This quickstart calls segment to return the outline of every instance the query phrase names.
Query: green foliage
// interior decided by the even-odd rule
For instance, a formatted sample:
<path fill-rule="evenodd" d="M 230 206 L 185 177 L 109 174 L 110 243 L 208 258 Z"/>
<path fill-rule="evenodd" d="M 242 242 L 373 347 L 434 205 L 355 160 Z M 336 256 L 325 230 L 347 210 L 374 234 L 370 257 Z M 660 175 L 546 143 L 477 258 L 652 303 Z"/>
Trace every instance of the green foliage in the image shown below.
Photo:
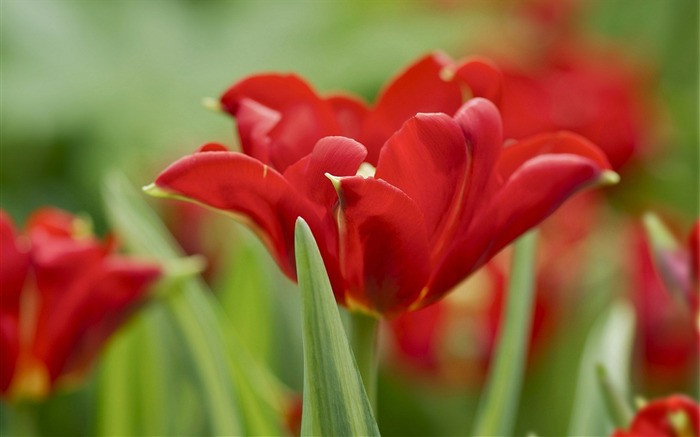
<path fill-rule="evenodd" d="M 305 370 L 302 427 L 302 436 L 378 436 L 379 433 L 368 398 L 340 318 L 331 287 L 321 256 L 310 229 L 303 219 L 298 218 L 295 230 L 295 250 L 299 285 L 302 295 Z"/>
<path fill-rule="evenodd" d="M 523 375 L 526 362 L 526 354 L 532 316 L 532 304 L 534 292 L 536 249 L 536 231 L 530 231 L 515 243 L 512 272 L 508 290 L 507 305 L 502 321 L 498 343 L 477 417 L 473 435 L 483 436 L 512 435 L 514 422 L 517 414 Z"/>

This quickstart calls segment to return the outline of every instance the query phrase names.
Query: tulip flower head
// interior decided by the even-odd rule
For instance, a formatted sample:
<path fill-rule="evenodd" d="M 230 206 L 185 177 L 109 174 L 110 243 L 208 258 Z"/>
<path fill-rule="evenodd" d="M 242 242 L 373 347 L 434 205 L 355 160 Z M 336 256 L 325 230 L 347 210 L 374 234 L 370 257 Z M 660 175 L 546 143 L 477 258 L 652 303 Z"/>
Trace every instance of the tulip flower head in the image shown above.
<path fill-rule="evenodd" d="M 386 87 L 373 108 L 351 98 L 320 98 L 307 84 L 294 76 L 264 75 L 245 79 L 224 94 L 221 105 L 236 116 L 244 153 L 231 152 L 219 144 L 206 144 L 199 152 L 175 162 L 163 172 L 149 189 L 153 194 L 187 199 L 222 211 L 250 225 L 263 240 L 285 274 L 295 278 L 293 234 L 295 219 L 300 216 L 307 221 L 318 243 L 337 301 L 350 309 L 378 316 L 390 317 L 434 303 L 524 232 L 538 224 L 574 193 L 586 187 L 617 181 L 604 154 L 584 138 L 567 132 L 547 133 L 504 146 L 501 116 L 492 101 L 477 97 L 462 103 L 460 79 L 478 76 L 480 93 L 499 89 L 478 73 L 485 64 L 446 67 L 434 56 L 418 61 Z"/>
<path fill-rule="evenodd" d="M 679 395 L 675 395 L 650 402 L 639 410 L 627 430 L 617 430 L 611 437 L 632 437 L 647 436 L 670 437 L 696 437 L 700 435 L 700 406 L 693 400 L 687 397 Z"/>
<path fill-rule="evenodd" d="M 109 337 L 126 319 L 143 299 L 148 287 L 160 274 L 160 267 L 114 254 L 114 242 L 110 239 L 102 243 L 91 234 L 88 224 L 83 220 L 57 209 L 45 208 L 35 212 L 29 219 L 26 234 L 19 234 L 8 216 L 0 210 L 0 252 L 2 256 L 0 314 L 0 391 L 5 398 L 43 398 L 59 386 L 69 384 L 82 378 Z"/>

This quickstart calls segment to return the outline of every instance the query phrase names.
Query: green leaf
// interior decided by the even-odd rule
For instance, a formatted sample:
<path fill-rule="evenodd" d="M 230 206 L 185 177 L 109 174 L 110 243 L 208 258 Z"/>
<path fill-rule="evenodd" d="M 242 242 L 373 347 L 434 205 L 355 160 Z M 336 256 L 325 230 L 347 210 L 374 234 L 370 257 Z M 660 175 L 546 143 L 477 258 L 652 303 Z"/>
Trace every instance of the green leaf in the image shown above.
<path fill-rule="evenodd" d="M 197 279 L 191 278 L 177 283 L 180 289 L 176 292 L 170 293 L 162 300 L 167 306 L 186 348 L 198 381 L 198 386 L 201 390 L 201 399 L 204 403 L 210 430 L 215 435 L 237 435 L 243 433 L 238 402 L 231 379 L 230 366 L 226 352 L 226 345 L 205 287 Z M 123 175 L 114 173 L 108 178 L 104 187 L 107 211 L 112 225 L 121 239 L 134 253 L 153 258 L 165 264 L 181 257 L 183 253 L 155 214 L 145 202 L 140 193 L 133 188 Z"/>
<path fill-rule="evenodd" d="M 600 365 L 605 367 L 609 380 L 609 384 L 614 385 L 624 399 L 628 388 L 628 375 L 634 330 L 634 314 L 628 303 L 621 302 L 615 302 L 605 314 L 601 315 L 594 325 L 587 339 L 580 365 L 573 412 L 568 434 L 572 436 L 591 435 L 609 435 L 613 429 L 614 425 L 608 418 L 604 396 L 600 389 L 596 367 Z"/>
<path fill-rule="evenodd" d="M 604 365 L 599 363 L 596 367 L 597 378 L 609 417 L 617 428 L 627 428 L 633 416 L 630 406 L 608 375 L 607 370 Z"/>
<path fill-rule="evenodd" d="M 478 409 L 473 436 L 499 436 L 512 435 L 517 411 L 526 359 L 526 355 L 532 316 L 532 305 L 534 290 L 536 247 L 536 231 L 531 231 L 519 239 L 515 245 L 505 313 L 501 320 L 500 334 L 492 366 L 489 372 L 485 390 Z"/>
<path fill-rule="evenodd" d="M 165 346 L 170 327 L 160 308 L 149 306 L 142 309 L 132 322 L 125 326 L 111 342 L 101 362 L 98 397 L 99 411 L 97 427 L 99 435 L 139 435 L 172 434 L 169 411 L 172 400 L 176 395 L 171 382 L 174 370 L 168 363 L 169 357 Z"/>
<path fill-rule="evenodd" d="M 287 404 L 288 391 L 260 361 L 246 349 L 246 345 L 212 293 L 202 281 L 192 277 L 171 278 L 164 284 L 176 289 L 161 294 L 176 327 L 185 343 L 186 352 L 184 356 L 191 359 L 191 365 L 198 378 L 197 388 L 201 391 L 200 396 L 205 402 L 204 409 L 208 417 L 211 433 L 218 435 L 242 434 L 241 427 L 250 435 L 282 435 L 282 417 Z M 121 237 L 134 252 L 154 257 L 166 264 L 166 269 L 179 263 L 184 266 L 191 265 L 196 271 L 197 259 L 182 259 L 183 253 L 158 217 L 145 201 L 141 193 L 135 190 L 122 174 L 113 174 L 107 181 L 105 188 L 109 212 Z"/>
<path fill-rule="evenodd" d="M 298 281 L 302 296 L 304 355 L 305 364 L 302 427 L 302 435 L 329 436 L 379 436 L 379 431 L 347 338 L 343 327 L 323 261 L 310 229 L 304 220 L 298 218 L 295 231 L 295 247 Z"/>

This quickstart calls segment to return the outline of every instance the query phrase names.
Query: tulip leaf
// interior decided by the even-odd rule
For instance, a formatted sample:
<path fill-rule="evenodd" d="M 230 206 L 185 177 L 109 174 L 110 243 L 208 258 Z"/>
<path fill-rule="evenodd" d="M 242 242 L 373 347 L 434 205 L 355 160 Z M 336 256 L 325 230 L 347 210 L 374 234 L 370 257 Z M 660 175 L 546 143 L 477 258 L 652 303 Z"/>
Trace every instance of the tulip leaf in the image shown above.
<path fill-rule="evenodd" d="M 600 316 L 593 326 L 586 342 L 580 364 L 572 418 L 570 424 L 568 435 L 572 436 L 589 435 L 609 435 L 615 425 L 608 419 L 610 415 L 606 410 L 605 393 L 600 390 L 599 369 L 602 365 L 606 371 L 606 384 L 615 387 L 619 397 L 624 400 L 629 382 L 628 376 L 634 331 L 634 314 L 628 303 L 616 301 L 606 313 Z"/>
<path fill-rule="evenodd" d="M 310 229 L 304 220 L 299 217 L 295 230 L 295 247 L 298 281 L 302 296 L 304 355 L 304 388 L 302 426 L 302 435 L 345 436 L 379 436 L 379 431 L 340 317 L 323 261 Z"/>
<path fill-rule="evenodd" d="M 236 337 L 236 332 L 222 328 L 230 325 L 211 292 L 202 281 L 194 277 L 180 277 L 165 281 L 170 291 L 159 294 L 187 350 L 185 357 L 191 360 L 190 364 L 197 378 L 197 384 L 207 417 L 209 430 L 214 435 L 240 435 L 244 433 L 260 435 L 280 435 L 279 414 L 271 414 L 271 409 L 278 413 L 284 393 L 269 372 L 250 357 Z M 182 251 L 154 212 L 123 175 L 113 174 L 106 180 L 105 191 L 108 214 L 115 230 L 121 239 L 134 253 L 156 259 L 168 267 L 177 263 L 183 255 Z M 254 417 L 248 417 L 250 412 L 255 412 Z M 265 419 L 260 419 L 260 414 L 265 414 Z"/>
<path fill-rule="evenodd" d="M 523 375 L 526 362 L 526 354 L 531 324 L 534 289 L 536 248 L 536 231 L 531 231 L 520 238 L 515 244 L 509 287 L 505 312 L 501 320 L 500 332 L 492 366 L 489 371 L 486 387 L 479 406 L 473 436 L 500 436 L 511 435 L 517 412 Z"/>
<path fill-rule="evenodd" d="M 632 418 L 633 414 L 629 404 L 623 395 L 611 380 L 604 365 L 598 362 L 596 370 L 599 385 L 609 417 L 617 428 L 627 428 Z"/>

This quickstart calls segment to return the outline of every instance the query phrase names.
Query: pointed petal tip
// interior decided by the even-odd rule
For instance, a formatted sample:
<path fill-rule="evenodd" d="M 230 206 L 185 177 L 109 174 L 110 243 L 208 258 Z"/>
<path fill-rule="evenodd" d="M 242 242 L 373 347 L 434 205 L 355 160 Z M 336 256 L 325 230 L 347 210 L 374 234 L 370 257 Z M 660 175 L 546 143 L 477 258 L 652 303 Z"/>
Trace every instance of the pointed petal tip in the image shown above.
<path fill-rule="evenodd" d="M 611 170 L 606 170 L 602 172 L 602 173 L 599 179 L 599 184 L 602 186 L 610 186 L 615 185 L 619 183 L 621 178 L 620 178 L 619 174 Z"/>
<path fill-rule="evenodd" d="M 330 180 L 334 187 L 336 191 L 340 190 L 341 181 L 341 177 L 335 176 L 329 173 L 325 173 L 325 176 Z"/>
<path fill-rule="evenodd" d="M 153 197 L 162 198 L 168 198 L 173 196 L 170 193 L 157 186 L 156 183 L 152 183 L 142 187 L 143 192 Z"/>
<path fill-rule="evenodd" d="M 203 107 L 214 112 L 225 113 L 222 103 L 218 99 L 210 97 L 205 97 L 200 101 Z"/>

